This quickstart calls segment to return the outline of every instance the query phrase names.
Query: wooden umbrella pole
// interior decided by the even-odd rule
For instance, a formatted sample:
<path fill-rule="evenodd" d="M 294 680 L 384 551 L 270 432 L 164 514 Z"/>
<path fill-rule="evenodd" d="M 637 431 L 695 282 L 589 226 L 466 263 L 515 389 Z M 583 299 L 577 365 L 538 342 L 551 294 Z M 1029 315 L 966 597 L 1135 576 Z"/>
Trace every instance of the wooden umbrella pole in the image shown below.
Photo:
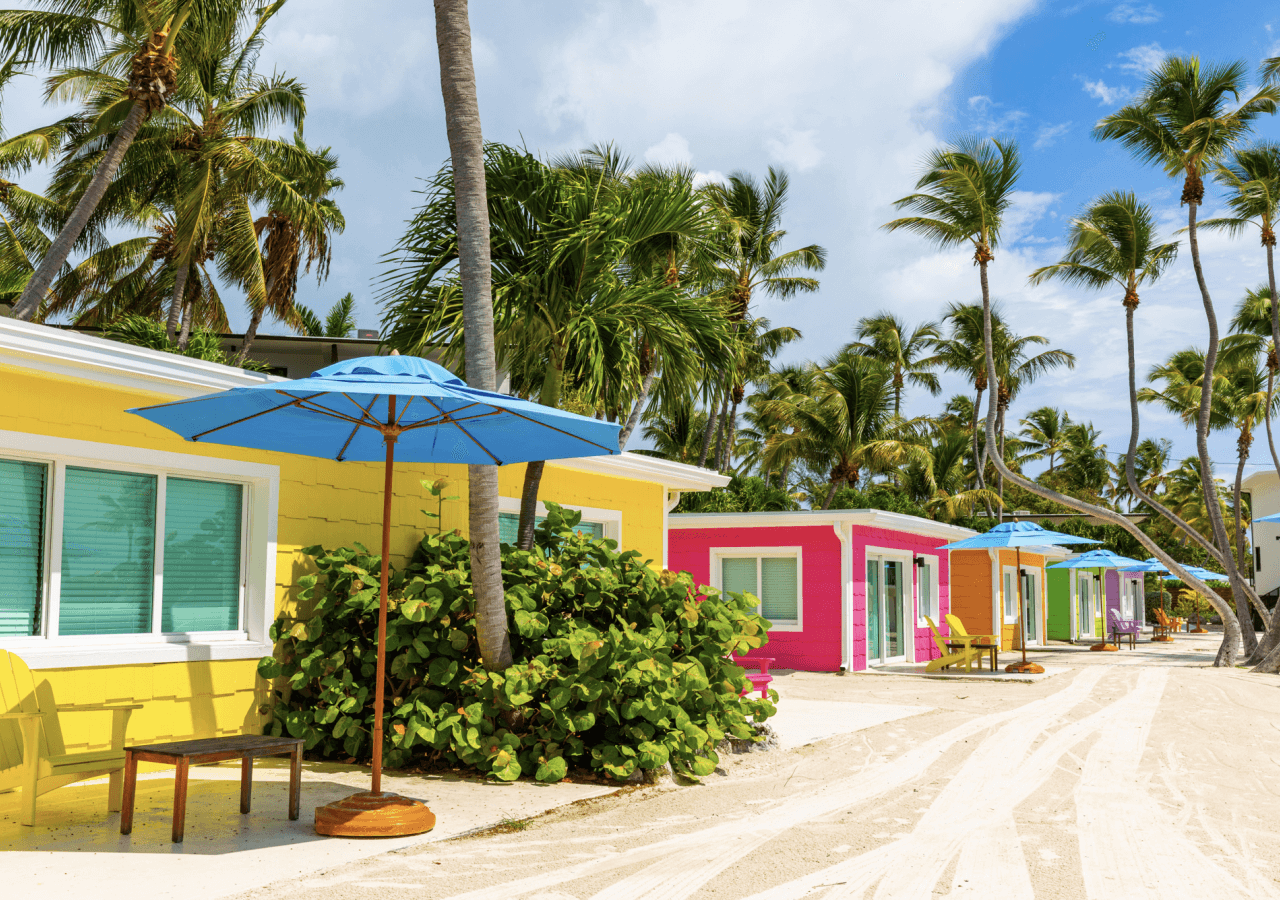
<path fill-rule="evenodd" d="M 1023 594 L 1023 587 L 1020 557 L 1020 547 L 1015 547 L 1016 565 L 1016 575 L 1018 587 L 1019 609 L 1019 626 L 1022 648 L 1022 662 L 1024 666 L 1027 664 L 1026 649 L 1027 638 L 1025 624 L 1025 600 Z"/>
<path fill-rule="evenodd" d="M 376 663 L 376 677 L 372 759 L 372 793 L 381 793 L 381 778 L 383 743 L 383 723 L 387 616 L 388 608 L 388 597 L 391 509 L 393 491 L 394 447 L 399 434 L 395 427 L 395 412 L 396 396 L 388 397 L 388 427 L 383 433 L 386 450 L 385 461 L 379 611 Z"/>

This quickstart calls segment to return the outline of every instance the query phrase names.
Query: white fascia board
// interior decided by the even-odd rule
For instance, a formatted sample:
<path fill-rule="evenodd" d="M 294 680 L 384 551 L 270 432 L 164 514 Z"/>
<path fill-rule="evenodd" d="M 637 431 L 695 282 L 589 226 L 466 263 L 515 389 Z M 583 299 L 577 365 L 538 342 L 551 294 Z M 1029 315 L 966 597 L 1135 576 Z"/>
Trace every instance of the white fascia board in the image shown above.
<path fill-rule="evenodd" d="M 135 346 L 102 338 L 7 318 L 0 318 L 0 364 L 29 369 L 137 390 L 186 398 L 238 387 L 254 386 L 284 380 L 275 376 Z"/>
<path fill-rule="evenodd" d="M 624 452 L 616 455 L 563 459 L 548 461 L 548 465 L 558 467 L 635 480 L 643 480 L 661 484 L 669 491 L 701 491 L 727 486 L 732 479 L 717 472 L 681 463 L 634 453 Z"/>
<path fill-rule="evenodd" d="M 973 530 L 904 514 L 872 509 L 854 510 L 809 510 L 781 512 L 723 513 L 696 513 L 674 514 L 669 517 L 671 529 L 686 528 L 805 526 L 841 524 L 881 528 L 923 536 L 957 540 L 978 534 Z"/>

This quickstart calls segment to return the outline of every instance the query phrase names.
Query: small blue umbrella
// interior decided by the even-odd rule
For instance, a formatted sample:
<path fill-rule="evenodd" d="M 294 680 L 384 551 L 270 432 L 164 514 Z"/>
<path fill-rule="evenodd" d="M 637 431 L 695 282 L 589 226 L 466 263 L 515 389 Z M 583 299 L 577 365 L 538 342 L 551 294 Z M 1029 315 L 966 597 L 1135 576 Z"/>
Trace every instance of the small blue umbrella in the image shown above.
<path fill-rule="evenodd" d="M 391 819 L 413 819 L 413 830 L 398 830 L 398 835 L 422 832 L 434 826 L 435 818 L 424 806 L 416 819 L 403 814 L 410 800 L 381 792 L 387 601 L 393 468 L 397 445 L 401 461 L 503 465 L 509 463 L 618 453 L 619 426 L 498 393 L 471 388 L 443 367 L 415 356 L 361 357 L 322 368 L 307 378 L 251 386 L 156 406 L 128 410 L 192 441 L 298 454 L 344 461 L 385 461 L 381 580 L 373 740 L 372 791 L 330 805 L 334 814 L 326 819 L 326 834 L 359 834 L 358 830 L 340 830 L 371 809 L 387 810 Z"/>
<path fill-rule="evenodd" d="M 986 549 L 1008 547 L 1016 548 L 1016 567 L 1021 573 L 1020 548 L 1026 546 L 1046 547 L 1056 544 L 1095 544 L 1099 541 L 1047 530 L 1034 523 L 1017 521 L 997 525 L 986 533 L 947 544 L 939 548 L 948 550 L 967 549 Z M 1023 660 L 1021 664 L 1016 664 L 1006 667 L 1008 671 L 1033 672 L 1044 672 L 1043 668 L 1028 663 L 1026 659 L 1026 634 L 1021 638 Z M 1023 600 L 1021 575 L 1018 579 L 1019 626 L 1021 632 Z"/>
<path fill-rule="evenodd" d="M 1109 550 L 1099 548 L 1090 550 L 1080 555 L 1047 567 L 1053 569 L 1096 568 L 1117 569 L 1129 571 L 1145 564 L 1117 554 Z"/>
<path fill-rule="evenodd" d="M 1226 575 L 1213 572 L 1202 567 L 1194 566 L 1184 567 L 1188 573 L 1205 582 L 1213 581 L 1220 582 L 1225 582 L 1229 580 Z"/>
<path fill-rule="evenodd" d="M 1280 523 L 1280 513 L 1270 515 L 1252 518 L 1252 523 Z"/>
<path fill-rule="evenodd" d="M 1164 564 L 1158 561 L 1154 556 L 1142 562 L 1125 567 L 1125 571 L 1152 572 L 1166 574 L 1170 571 Z"/>

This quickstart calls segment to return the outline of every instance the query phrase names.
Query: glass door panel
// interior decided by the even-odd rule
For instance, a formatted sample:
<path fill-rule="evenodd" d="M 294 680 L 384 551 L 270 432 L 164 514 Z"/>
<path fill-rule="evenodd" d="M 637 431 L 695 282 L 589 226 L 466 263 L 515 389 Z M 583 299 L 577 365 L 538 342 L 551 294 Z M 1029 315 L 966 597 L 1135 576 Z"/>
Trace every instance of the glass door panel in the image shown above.
<path fill-rule="evenodd" d="M 881 604 L 880 579 L 879 574 L 881 561 L 877 558 L 869 558 L 867 562 L 867 577 L 866 581 L 867 601 L 868 662 L 882 660 L 880 617 L 879 613 Z"/>
<path fill-rule="evenodd" d="M 1092 595 L 1092 577 L 1087 574 L 1078 574 L 1077 579 L 1078 613 L 1077 625 L 1079 637 L 1092 637 L 1094 628 L 1094 613 Z"/>
<path fill-rule="evenodd" d="M 901 657 L 905 655 L 902 631 L 903 622 L 902 603 L 904 595 L 902 573 L 902 563 L 894 561 L 884 561 L 884 603 L 885 645 L 887 658 Z"/>
<path fill-rule="evenodd" d="M 1023 614 L 1024 636 L 1028 645 L 1038 642 L 1038 595 L 1035 576 L 1029 572 L 1021 575 L 1021 585 L 1023 604 Z"/>

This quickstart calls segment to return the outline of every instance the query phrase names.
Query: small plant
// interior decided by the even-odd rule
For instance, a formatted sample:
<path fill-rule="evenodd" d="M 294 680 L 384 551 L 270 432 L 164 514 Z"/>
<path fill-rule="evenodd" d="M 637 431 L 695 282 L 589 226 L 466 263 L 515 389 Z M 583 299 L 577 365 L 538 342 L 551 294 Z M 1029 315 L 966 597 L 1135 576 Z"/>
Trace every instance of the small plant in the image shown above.
<path fill-rule="evenodd" d="M 408 565 L 390 572 L 384 760 L 388 766 L 467 766 L 505 782 L 524 774 L 554 783 L 578 766 L 618 780 L 668 763 L 688 778 L 710 774 L 719 762 L 715 747 L 727 737 L 754 740 L 753 725 L 776 712 L 772 701 L 739 696 L 747 684 L 744 671 L 728 658 L 766 643 L 768 622 L 755 613 L 756 598 L 694 586 L 687 574 L 655 573 L 634 551 L 618 552 L 614 541 L 589 539 L 574 532 L 582 515 L 548 503 L 547 518 L 537 527 L 532 551 L 504 548 L 503 573 L 515 663 L 503 672 L 485 671 L 478 658 L 468 542 L 455 532 L 425 536 Z M 357 545 L 333 551 L 308 547 L 318 573 L 300 578 L 302 618 L 282 615 L 271 628 L 277 654 L 260 661 L 259 673 L 283 686 L 272 695 L 270 732 L 305 738 L 307 750 L 326 758 L 369 758 L 371 747 L 380 558 Z"/>
<path fill-rule="evenodd" d="M 436 522 L 436 535 L 442 534 L 442 520 L 443 502 L 459 500 L 459 496 L 443 497 L 443 491 L 449 484 L 448 480 L 444 475 L 432 481 L 422 479 L 420 483 L 430 496 L 436 499 L 436 511 L 421 510 L 422 514 Z"/>

